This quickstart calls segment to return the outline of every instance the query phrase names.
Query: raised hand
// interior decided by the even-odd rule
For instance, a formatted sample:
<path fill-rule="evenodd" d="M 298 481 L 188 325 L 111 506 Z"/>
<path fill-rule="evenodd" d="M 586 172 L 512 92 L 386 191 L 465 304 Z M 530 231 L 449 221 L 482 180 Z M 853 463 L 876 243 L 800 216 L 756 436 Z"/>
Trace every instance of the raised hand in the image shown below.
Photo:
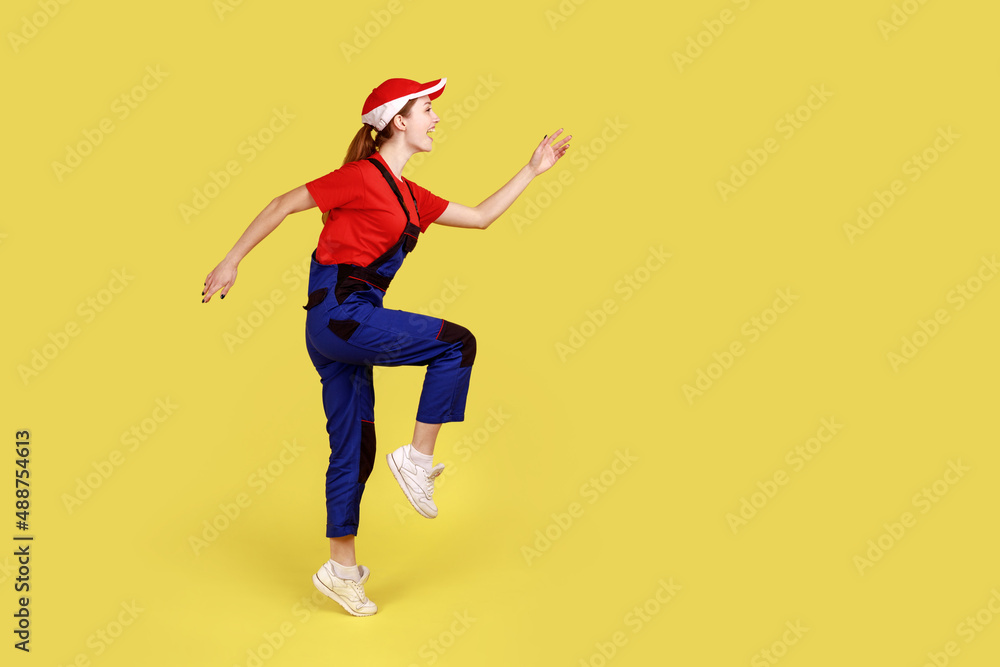
<path fill-rule="evenodd" d="M 530 160 L 528 165 L 536 176 L 544 172 L 554 165 L 556 161 L 564 155 L 568 148 L 568 142 L 573 136 L 569 135 L 557 142 L 553 144 L 564 128 L 559 128 L 554 134 L 545 137 L 536 148 Z"/>

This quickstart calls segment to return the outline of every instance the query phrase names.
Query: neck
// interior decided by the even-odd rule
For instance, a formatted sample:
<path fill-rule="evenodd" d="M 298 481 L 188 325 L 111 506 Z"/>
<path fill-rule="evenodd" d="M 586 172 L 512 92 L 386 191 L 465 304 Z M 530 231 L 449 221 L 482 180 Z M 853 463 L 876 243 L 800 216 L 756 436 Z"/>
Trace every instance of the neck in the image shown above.
<path fill-rule="evenodd" d="M 406 163 L 415 151 L 399 142 L 390 141 L 382 145 L 378 151 L 394 175 L 402 181 L 401 173 Z"/>

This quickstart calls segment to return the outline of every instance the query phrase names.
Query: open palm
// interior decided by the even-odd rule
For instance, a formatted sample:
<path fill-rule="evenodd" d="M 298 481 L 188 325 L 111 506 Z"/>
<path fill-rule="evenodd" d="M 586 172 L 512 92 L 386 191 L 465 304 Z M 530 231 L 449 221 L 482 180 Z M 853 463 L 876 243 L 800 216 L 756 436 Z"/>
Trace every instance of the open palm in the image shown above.
<path fill-rule="evenodd" d="M 567 136 L 558 142 L 554 143 L 564 128 L 561 128 L 553 134 L 544 138 L 536 148 L 529 162 L 529 166 L 536 175 L 543 173 L 555 164 L 565 153 L 568 148 L 568 141 L 572 138 L 572 134 Z"/>

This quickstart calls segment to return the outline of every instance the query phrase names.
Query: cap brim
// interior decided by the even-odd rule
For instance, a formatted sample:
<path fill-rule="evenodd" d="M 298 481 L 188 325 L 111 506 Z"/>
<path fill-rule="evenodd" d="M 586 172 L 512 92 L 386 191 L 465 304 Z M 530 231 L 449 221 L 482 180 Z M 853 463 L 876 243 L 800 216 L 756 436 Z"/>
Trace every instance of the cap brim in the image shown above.
<path fill-rule="evenodd" d="M 423 84 L 419 93 L 413 95 L 413 97 L 419 97 L 427 94 L 431 100 L 436 99 L 444 90 L 447 80 L 445 77 L 437 80 Z"/>

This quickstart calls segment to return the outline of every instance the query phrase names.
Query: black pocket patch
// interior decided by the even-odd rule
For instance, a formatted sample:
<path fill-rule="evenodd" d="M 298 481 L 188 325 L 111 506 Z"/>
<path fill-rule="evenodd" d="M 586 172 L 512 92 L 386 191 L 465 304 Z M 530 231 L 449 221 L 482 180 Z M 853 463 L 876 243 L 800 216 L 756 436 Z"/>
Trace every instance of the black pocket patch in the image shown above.
<path fill-rule="evenodd" d="M 351 320 L 343 320 L 329 319 L 328 328 L 335 334 L 343 340 L 348 341 L 351 336 L 359 326 L 359 322 Z"/>
<path fill-rule="evenodd" d="M 328 288 L 320 288 L 309 294 L 307 305 L 302 307 L 307 311 L 319 305 L 326 297 L 328 293 Z"/>
<path fill-rule="evenodd" d="M 358 484 L 365 484 L 373 469 L 374 465 L 376 449 L 376 437 L 375 426 L 373 422 L 362 421 L 361 426 L 361 441 L 360 454 L 359 473 Z"/>

